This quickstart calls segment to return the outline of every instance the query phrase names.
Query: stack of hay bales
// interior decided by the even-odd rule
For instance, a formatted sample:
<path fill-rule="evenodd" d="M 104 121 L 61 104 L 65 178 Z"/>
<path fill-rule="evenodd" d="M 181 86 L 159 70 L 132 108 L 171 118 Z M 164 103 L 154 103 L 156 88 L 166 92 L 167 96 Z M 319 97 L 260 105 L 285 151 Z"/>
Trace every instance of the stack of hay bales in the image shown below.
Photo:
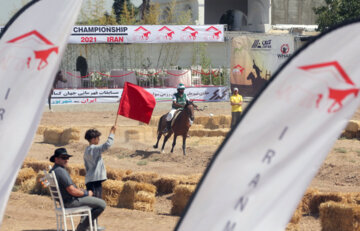
<path fill-rule="evenodd" d="M 84 176 L 76 175 L 71 175 L 71 178 L 74 184 L 80 189 L 86 189 L 85 181 L 85 177 Z"/>
<path fill-rule="evenodd" d="M 67 144 L 81 140 L 80 139 L 80 129 L 72 127 L 64 130 L 63 128 L 55 127 L 46 127 L 43 133 L 43 139 L 45 143 L 56 144 L 63 144 L 61 145 Z"/>
<path fill-rule="evenodd" d="M 359 138 L 360 136 L 360 131 L 359 133 L 360 127 L 360 122 L 355 120 L 350 120 L 347 125 L 347 126 L 341 136 L 346 138 L 348 139 Z"/>
<path fill-rule="evenodd" d="M 35 177 L 36 176 L 36 172 L 32 169 L 34 168 L 27 167 L 25 168 L 20 169 L 20 170 L 16 179 L 15 184 L 15 185 L 19 185 L 27 180 Z"/>
<path fill-rule="evenodd" d="M 125 208 L 138 210 L 150 212 L 154 210 L 154 208 L 156 188 L 154 185 L 150 184 L 132 181 L 128 181 L 124 183 L 122 192 L 121 193 L 118 206 L 122 208 Z"/>
<path fill-rule="evenodd" d="M 122 191 L 123 190 L 124 182 L 117 180 L 107 180 L 102 184 L 103 190 L 103 199 L 106 201 L 107 205 L 115 207 L 119 207 L 119 202 Z"/>
<path fill-rule="evenodd" d="M 174 215 L 181 215 L 185 207 L 191 196 L 195 190 L 196 186 L 194 185 L 179 185 L 175 187 L 174 194 L 172 197 L 172 203 L 171 214 Z"/>
<path fill-rule="evenodd" d="M 355 204 L 342 203 L 330 201 L 326 203 L 321 204 L 320 209 L 320 217 L 322 228 L 322 230 L 331 231 L 351 231 L 360 230 L 360 206 Z"/>

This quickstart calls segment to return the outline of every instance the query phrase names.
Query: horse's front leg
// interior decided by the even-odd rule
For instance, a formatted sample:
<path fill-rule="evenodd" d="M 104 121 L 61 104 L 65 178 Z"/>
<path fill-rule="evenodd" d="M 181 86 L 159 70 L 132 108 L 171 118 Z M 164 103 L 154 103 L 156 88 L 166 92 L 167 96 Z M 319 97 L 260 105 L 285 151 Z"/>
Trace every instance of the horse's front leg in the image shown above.
<path fill-rule="evenodd" d="M 172 145 L 171 153 L 173 153 L 174 146 L 176 145 L 176 141 L 177 135 L 174 134 L 174 137 Z"/>
<path fill-rule="evenodd" d="M 186 134 L 184 135 L 183 136 L 183 147 L 182 145 L 183 150 L 183 154 L 186 155 L 186 142 L 187 134 Z"/>
<path fill-rule="evenodd" d="M 171 134 L 171 132 L 169 136 L 169 134 L 164 137 L 163 145 L 162 146 L 161 153 L 164 153 L 164 149 L 165 145 Z"/>
<path fill-rule="evenodd" d="M 158 148 L 159 139 L 160 141 L 162 134 L 159 132 L 158 131 L 157 141 L 155 145 L 152 146 L 156 149 Z"/>

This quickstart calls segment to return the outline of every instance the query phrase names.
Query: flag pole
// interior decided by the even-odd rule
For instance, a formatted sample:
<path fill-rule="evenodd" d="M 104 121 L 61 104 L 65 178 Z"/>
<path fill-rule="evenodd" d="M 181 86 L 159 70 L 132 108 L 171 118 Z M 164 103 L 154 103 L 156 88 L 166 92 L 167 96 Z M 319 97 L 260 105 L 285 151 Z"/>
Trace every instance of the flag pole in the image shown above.
<path fill-rule="evenodd" d="M 117 122 L 118 118 L 119 115 L 117 113 L 114 125 L 116 127 L 117 126 Z"/>

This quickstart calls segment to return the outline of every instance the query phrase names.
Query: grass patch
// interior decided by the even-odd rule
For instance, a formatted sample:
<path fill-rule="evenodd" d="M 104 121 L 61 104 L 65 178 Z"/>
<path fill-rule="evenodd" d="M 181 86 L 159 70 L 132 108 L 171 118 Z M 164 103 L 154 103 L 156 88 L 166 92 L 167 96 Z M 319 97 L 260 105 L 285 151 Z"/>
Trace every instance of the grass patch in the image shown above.
<path fill-rule="evenodd" d="M 347 153 L 347 150 L 345 148 L 341 147 L 339 148 L 335 148 L 334 151 L 338 153 Z"/>
<path fill-rule="evenodd" d="M 116 153 L 116 157 L 119 159 L 124 159 L 125 157 L 125 155 L 117 154 Z"/>
<path fill-rule="evenodd" d="M 155 162 L 161 159 L 159 158 L 161 157 L 155 157 L 153 158 L 149 161 Z"/>
<path fill-rule="evenodd" d="M 147 165 L 147 161 L 146 160 L 142 160 L 138 162 L 137 161 L 137 165 L 142 166 Z"/>

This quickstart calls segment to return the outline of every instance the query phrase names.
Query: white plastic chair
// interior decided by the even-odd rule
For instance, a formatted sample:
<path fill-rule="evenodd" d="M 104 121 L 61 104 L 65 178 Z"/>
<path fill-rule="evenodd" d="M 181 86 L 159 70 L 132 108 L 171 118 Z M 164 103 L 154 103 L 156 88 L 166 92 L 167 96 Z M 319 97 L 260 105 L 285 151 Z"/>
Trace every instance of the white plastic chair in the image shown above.
<path fill-rule="evenodd" d="M 80 216 L 80 217 L 84 216 L 88 216 L 89 217 L 89 221 L 90 229 L 91 231 L 96 230 L 97 230 L 96 223 L 94 229 L 93 228 L 91 216 L 91 208 L 88 206 L 83 206 L 71 208 L 65 208 L 56 177 L 54 171 L 50 173 L 44 170 L 46 180 L 47 180 L 51 196 L 54 202 L 55 210 L 57 225 L 57 231 L 62 230 L 62 223 L 64 223 L 64 231 L 68 231 L 67 227 L 66 218 L 70 218 L 71 219 L 72 229 L 74 231 L 75 229 L 73 219 L 73 217 Z"/>

